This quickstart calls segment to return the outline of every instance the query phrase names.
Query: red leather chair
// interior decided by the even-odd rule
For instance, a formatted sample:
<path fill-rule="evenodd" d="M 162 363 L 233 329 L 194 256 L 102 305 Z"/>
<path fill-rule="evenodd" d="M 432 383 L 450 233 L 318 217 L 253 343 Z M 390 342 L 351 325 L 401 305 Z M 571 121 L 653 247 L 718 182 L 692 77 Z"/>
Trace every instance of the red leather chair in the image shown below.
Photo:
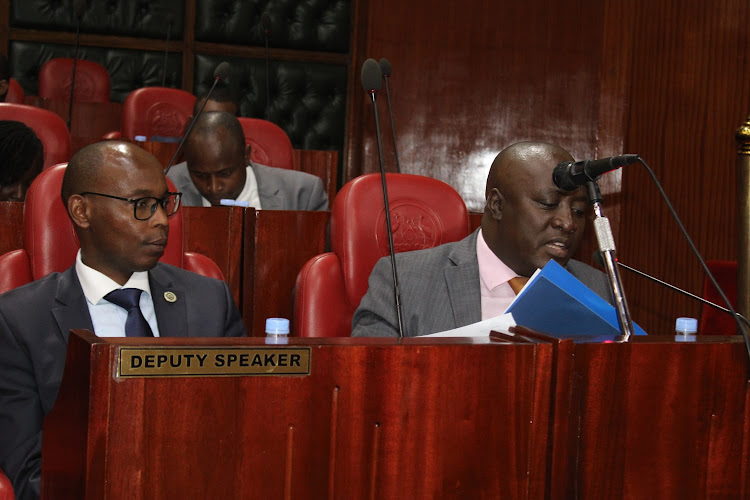
<path fill-rule="evenodd" d="M 74 101 L 87 102 L 110 102 L 110 77 L 105 67 L 95 62 L 79 59 L 76 64 L 76 80 L 74 94 Z M 70 96 L 70 89 L 72 80 L 73 58 L 53 58 L 44 63 L 40 69 L 38 79 L 38 95 L 44 98 L 61 99 L 68 100 Z"/>
<path fill-rule="evenodd" d="M 270 166 L 279 168 L 294 169 L 292 144 L 285 131 L 272 122 L 260 119 L 239 117 L 238 119 L 243 129 L 246 142 L 251 148 L 251 161 Z"/>
<path fill-rule="evenodd" d="M 389 253 L 380 174 L 367 174 L 354 179 L 345 185 L 335 199 L 330 220 L 331 252 L 314 257 L 305 264 L 297 276 L 294 309 L 294 335 L 308 337 L 350 336 L 352 316 L 368 288 L 367 280 L 377 260 Z M 432 178 L 406 174 L 387 174 L 387 180 L 395 251 L 400 252 L 433 247 L 464 238 L 470 232 L 467 208 L 459 194 L 448 184 Z"/>
<path fill-rule="evenodd" d="M 11 78 L 9 81 L 9 85 L 8 90 L 6 94 L 5 101 L 6 103 L 10 103 L 23 104 L 25 96 L 22 88 L 19 83 L 15 80 Z"/>
<path fill-rule="evenodd" d="M 731 315 L 707 305 L 702 305 L 699 333 L 713 335 L 738 335 L 737 325 Z M 737 299 L 738 266 L 736 261 L 729 261 L 711 260 L 706 262 L 709 269 L 733 306 L 736 307 Z M 722 306 L 727 306 L 707 276 L 704 280 L 703 298 Z"/>
<path fill-rule="evenodd" d="M 122 110 L 121 132 L 122 137 L 133 140 L 137 134 L 149 138 L 154 136 L 173 137 L 181 137 L 190 119 L 196 98 L 188 92 L 178 89 L 159 87 L 147 87 L 133 90 L 125 100 Z"/>
<path fill-rule="evenodd" d="M 0 256 L 0 293 L 41 278 L 52 272 L 61 272 L 73 264 L 79 245 L 76 235 L 60 195 L 62 180 L 66 164 L 55 166 L 42 172 L 33 182 L 27 194 L 24 209 L 24 248 L 12 251 Z M 169 219 L 170 229 L 168 244 L 160 261 L 168 263 L 209 277 L 223 279 L 220 269 L 211 259 L 200 254 L 183 251 L 182 211 L 179 211 Z M 174 190 L 174 186 L 168 179 L 169 189 Z"/>
<path fill-rule="evenodd" d="M 14 500 L 15 498 L 14 491 L 10 482 L 6 475 L 0 469 L 0 500 Z"/>
<path fill-rule="evenodd" d="M 44 168 L 68 161 L 71 155 L 71 141 L 69 132 L 65 123 L 58 115 L 50 111 L 32 106 L 10 103 L 0 103 L 0 120 L 13 120 L 22 122 L 32 129 L 41 141 L 44 148 Z"/>

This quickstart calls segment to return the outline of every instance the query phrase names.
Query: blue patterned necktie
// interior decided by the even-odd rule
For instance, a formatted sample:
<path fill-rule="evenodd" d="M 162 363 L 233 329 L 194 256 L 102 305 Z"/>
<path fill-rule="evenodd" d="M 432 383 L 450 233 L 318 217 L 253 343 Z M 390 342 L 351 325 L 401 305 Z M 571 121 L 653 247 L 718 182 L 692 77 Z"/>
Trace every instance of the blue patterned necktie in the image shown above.
<path fill-rule="evenodd" d="M 106 300 L 123 308 L 128 312 L 127 319 L 125 325 L 125 332 L 127 337 L 154 337 L 149 325 L 143 315 L 139 306 L 139 301 L 142 290 L 134 288 L 124 288 L 115 290 L 104 296 Z"/>

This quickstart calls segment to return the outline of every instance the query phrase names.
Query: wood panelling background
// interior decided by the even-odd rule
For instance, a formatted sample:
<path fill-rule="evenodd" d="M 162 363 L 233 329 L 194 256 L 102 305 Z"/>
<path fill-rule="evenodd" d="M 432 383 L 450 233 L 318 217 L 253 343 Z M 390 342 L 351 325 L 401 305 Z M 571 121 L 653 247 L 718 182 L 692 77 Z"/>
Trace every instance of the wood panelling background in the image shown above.
<path fill-rule="evenodd" d="M 438 0 L 431 2 L 360 1 L 360 36 L 356 41 L 356 66 L 369 57 L 387 57 L 393 65 L 391 89 L 402 171 L 440 178 L 457 188 L 472 210 L 482 210 L 485 178 L 496 152 L 518 140 L 537 139 L 560 143 L 578 159 L 638 152 L 655 170 L 702 253 L 708 258 L 736 258 L 736 225 L 734 131 L 750 110 L 750 4 L 743 0 L 712 0 L 686 3 L 675 0 L 641 0 L 633 2 L 579 0 L 508 2 Z M 642 168 L 636 165 L 606 176 L 601 183 L 605 196 L 605 212 L 612 220 L 621 261 L 700 294 L 703 274 Z M 677 315 L 699 316 L 699 307 L 671 293 L 624 274 L 626 290 L 635 320 L 651 333 L 670 331 Z M 363 92 L 352 98 L 347 177 L 377 170 L 378 162 L 371 105 Z M 384 91 L 379 106 L 387 169 L 396 170 Z M 591 242 L 578 255 L 590 262 Z"/>

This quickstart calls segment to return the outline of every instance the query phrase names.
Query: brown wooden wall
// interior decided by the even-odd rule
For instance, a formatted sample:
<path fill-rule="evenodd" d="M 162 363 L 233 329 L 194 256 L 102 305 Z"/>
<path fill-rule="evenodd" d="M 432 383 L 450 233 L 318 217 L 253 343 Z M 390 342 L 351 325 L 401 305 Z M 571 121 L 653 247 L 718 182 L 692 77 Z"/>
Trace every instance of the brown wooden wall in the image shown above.
<path fill-rule="evenodd" d="M 654 168 L 701 252 L 708 258 L 736 259 L 736 217 L 734 131 L 750 110 L 750 4 L 743 0 L 711 0 L 685 3 L 679 0 L 640 0 L 629 2 L 589 0 L 530 0 L 526 2 L 360 0 L 355 55 L 358 67 L 368 57 L 387 57 L 393 65 L 391 88 L 402 171 L 438 177 L 457 188 L 472 211 L 482 209 L 485 178 L 494 155 L 505 146 L 523 139 L 539 139 L 560 143 L 578 159 L 637 152 Z M 621 261 L 700 294 L 704 276 L 641 166 L 608 175 L 602 186 L 605 196 L 605 212 L 612 220 Z M 652 333 L 672 330 L 675 316 L 698 316 L 700 307 L 631 276 L 623 276 L 634 319 Z M 378 169 L 378 161 L 371 105 L 362 91 L 351 100 L 347 178 Z M 387 169 L 395 170 L 384 92 L 379 106 Z M 587 262 L 594 244 L 588 243 L 578 254 Z"/>

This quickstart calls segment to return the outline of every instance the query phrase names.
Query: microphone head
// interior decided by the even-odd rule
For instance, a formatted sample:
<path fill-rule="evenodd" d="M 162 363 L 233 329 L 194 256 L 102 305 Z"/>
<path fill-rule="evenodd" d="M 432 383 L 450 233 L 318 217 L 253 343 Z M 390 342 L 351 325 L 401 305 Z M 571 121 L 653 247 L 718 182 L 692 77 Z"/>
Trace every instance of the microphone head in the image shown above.
<path fill-rule="evenodd" d="M 569 161 L 559 163 L 554 169 L 552 175 L 554 184 L 561 189 L 567 191 L 574 191 L 579 186 L 574 182 L 569 174 L 570 169 L 575 162 Z"/>
<path fill-rule="evenodd" d="M 265 34 L 270 34 L 271 28 L 271 20 L 270 16 L 268 12 L 264 12 L 261 17 L 261 24 L 264 30 Z"/>
<path fill-rule="evenodd" d="M 379 66 L 380 66 L 383 77 L 390 77 L 392 73 L 392 67 L 390 62 L 385 58 L 381 58 L 379 62 Z"/>
<path fill-rule="evenodd" d="M 214 78 L 220 80 L 225 80 L 229 77 L 230 71 L 230 67 L 229 63 L 225 61 L 219 64 L 216 68 L 214 72 Z"/>
<path fill-rule="evenodd" d="M 361 79 L 363 88 L 365 91 L 370 93 L 379 91 L 382 87 L 382 74 L 380 66 L 377 61 L 369 57 L 363 64 L 361 72 Z"/>

